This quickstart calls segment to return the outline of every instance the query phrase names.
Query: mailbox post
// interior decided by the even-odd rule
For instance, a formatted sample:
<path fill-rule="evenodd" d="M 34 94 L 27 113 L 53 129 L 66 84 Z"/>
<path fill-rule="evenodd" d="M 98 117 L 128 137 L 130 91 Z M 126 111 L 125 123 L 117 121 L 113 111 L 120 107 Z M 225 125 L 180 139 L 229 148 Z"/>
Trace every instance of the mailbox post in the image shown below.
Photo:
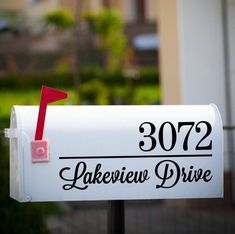
<path fill-rule="evenodd" d="M 108 234 L 124 234 L 125 232 L 125 210 L 124 201 L 122 200 L 117 200 L 115 201 L 109 201 L 108 204 Z"/>

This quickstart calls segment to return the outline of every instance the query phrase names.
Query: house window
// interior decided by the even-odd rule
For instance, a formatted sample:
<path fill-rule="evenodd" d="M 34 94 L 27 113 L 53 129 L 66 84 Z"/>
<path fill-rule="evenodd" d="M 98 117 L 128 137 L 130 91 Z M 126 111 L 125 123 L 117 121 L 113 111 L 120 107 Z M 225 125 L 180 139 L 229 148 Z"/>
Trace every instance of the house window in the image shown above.
<path fill-rule="evenodd" d="M 127 22 L 132 23 L 140 22 L 144 22 L 146 18 L 145 7 L 146 9 L 145 4 L 146 4 L 145 0 L 125 0 L 125 18 Z"/>
<path fill-rule="evenodd" d="M 136 0 L 136 11 L 137 21 L 140 22 L 144 22 L 145 20 L 145 1 L 143 0 Z"/>
<path fill-rule="evenodd" d="M 106 8 L 110 8 L 111 7 L 110 0 L 103 0 L 103 6 Z"/>
<path fill-rule="evenodd" d="M 35 4 L 46 0 L 28 0 L 26 1 L 30 4 Z"/>

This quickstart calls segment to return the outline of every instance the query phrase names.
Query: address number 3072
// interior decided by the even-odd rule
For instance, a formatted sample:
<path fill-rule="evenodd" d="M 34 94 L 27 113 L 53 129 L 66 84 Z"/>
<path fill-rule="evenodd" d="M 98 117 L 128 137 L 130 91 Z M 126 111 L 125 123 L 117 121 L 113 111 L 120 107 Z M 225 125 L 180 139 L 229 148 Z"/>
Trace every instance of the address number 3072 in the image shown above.
<path fill-rule="evenodd" d="M 167 121 L 167 122 L 162 123 L 157 134 L 156 127 L 153 123 L 149 122 L 143 122 L 139 127 L 139 132 L 143 134 L 144 139 L 139 142 L 139 147 L 141 150 L 146 152 L 154 150 L 158 144 L 158 141 L 161 148 L 166 151 L 171 151 L 175 147 L 179 134 L 182 134 L 184 128 L 183 144 L 182 147 L 184 151 L 188 151 L 188 144 L 190 137 L 190 135 L 195 134 L 204 133 L 195 145 L 195 150 L 212 150 L 212 140 L 208 139 L 211 133 L 212 129 L 211 125 L 208 121 L 192 122 L 179 122 L 176 128 L 172 123 Z M 164 134 L 166 134 L 166 128 L 170 129 L 170 142 L 165 142 Z"/>

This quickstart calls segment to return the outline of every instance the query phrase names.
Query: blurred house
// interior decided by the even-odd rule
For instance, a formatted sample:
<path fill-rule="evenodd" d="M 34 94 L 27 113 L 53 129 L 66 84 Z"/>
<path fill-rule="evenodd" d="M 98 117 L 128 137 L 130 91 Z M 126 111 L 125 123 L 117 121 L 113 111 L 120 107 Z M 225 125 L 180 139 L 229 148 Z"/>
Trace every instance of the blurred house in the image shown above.
<path fill-rule="evenodd" d="M 118 9 L 121 13 L 125 21 L 125 32 L 127 36 L 129 43 L 134 49 L 138 61 L 136 62 L 140 65 L 154 65 L 158 64 L 157 59 L 158 58 L 157 54 L 159 47 L 157 32 L 157 18 L 158 10 L 156 4 L 158 3 L 154 0 L 124 0 L 118 1 L 110 0 L 112 1 L 104 0 L 102 2 L 104 7 L 112 7 Z"/>
<path fill-rule="evenodd" d="M 57 39 L 61 37 L 61 35 L 56 35 L 56 37 L 53 37 L 46 32 L 45 29 L 44 17 L 47 13 L 60 8 L 65 8 L 70 10 L 75 9 L 75 1 L 71 0 L 70 1 L 54 0 L 2 0 L 0 3 L 0 26 L 1 38 L 4 43 L 0 47 L 0 51 L 8 51 L 8 50 L 17 52 L 18 51 L 47 52 L 59 50 L 61 41 Z M 18 34 L 12 33 L 13 29 L 18 32 L 16 33 Z M 3 25 L 2 30 L 1 25 Z"/>
<path fill-rule="evenodd" d="M 60 49 L 62 39 L 57 39 L 66 35 L 58 35 L 53 37 L 47 33 L 45 33 L 45 26 L 43 20 L 45 14 L 59 8 L 70 10 L 75 18 L 79 18 L 86 11 L 97 12 L 105 8 L 113 8 L 118 10 L 121 14 L 125 22 L 125 32 L 127 36 L 129 44 L 132 48 L 136 57 L 137 65 L 157 65 L 158 38 L 156 33 L 157 31 L 157 26 L 156 21 L 157 15 L 156 0 L 122 0 L 118 1 L 110 0 L 31 0 L 0 0 L 0 29 L 1 35 L 4 34 L 7 39 L 0 47 L 0 51 L 6 51 L 9 49 L 13 51 L 18 51 L 18 50 L 38 52 L 55 51 Z M 15 20 L 12 20 L 12 15 L 14 15 Z"/>

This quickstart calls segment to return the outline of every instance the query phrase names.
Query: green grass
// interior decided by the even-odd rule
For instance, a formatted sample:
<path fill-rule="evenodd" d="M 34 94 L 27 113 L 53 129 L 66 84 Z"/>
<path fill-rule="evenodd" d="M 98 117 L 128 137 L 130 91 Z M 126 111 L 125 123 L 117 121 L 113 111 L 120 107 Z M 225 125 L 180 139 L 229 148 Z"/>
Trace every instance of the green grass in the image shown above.
<path fill-rule="evenodd" d="M 109 89 L 109 93 L 113 93 L 117 96 L 128 99 L 124 104 L 133 104 L 137 105 L 154 104 L 158 103 L 160 99 L 160 86 L 146 85 L 144 86 L 138 86 L 133 89 L 131 87 L 115 86 Z M 40 89 L 33 89 L 31 90 L 0 90 L 0 118 L 6 118 L 10 116 L 11 109 L 13 105 L 39 105 L 40 97 Z M 64 100 L 53 103 L 53 105 L 62 105 L 69 104 L 73 105 L 77 104 L 78 98 L 74 90 L 70 89 L 64 89 L 68 94 L 69 98 L 66 100 Z"/>
<path fill-rule="evenodd" d="M 36 90 L 32 89 L 33 90 L 17 90 L 19 91 L 13 90 L 1 90 L 0 93 L 0 117 L 2 118 L 9 117 L 11 112 L 11 109 L 13 105 L 39 105 L 40 97 L 40 90 Z M 58 105 L 63 105 L 67 103 L 71 103 L 72 104 L 76 103 L 76 99 L 77 99 L 74 91 L 70 89 L 71 90 L 64 90 L 69 93 L 69 99 L 56 102 L 55 104 Z"/>

